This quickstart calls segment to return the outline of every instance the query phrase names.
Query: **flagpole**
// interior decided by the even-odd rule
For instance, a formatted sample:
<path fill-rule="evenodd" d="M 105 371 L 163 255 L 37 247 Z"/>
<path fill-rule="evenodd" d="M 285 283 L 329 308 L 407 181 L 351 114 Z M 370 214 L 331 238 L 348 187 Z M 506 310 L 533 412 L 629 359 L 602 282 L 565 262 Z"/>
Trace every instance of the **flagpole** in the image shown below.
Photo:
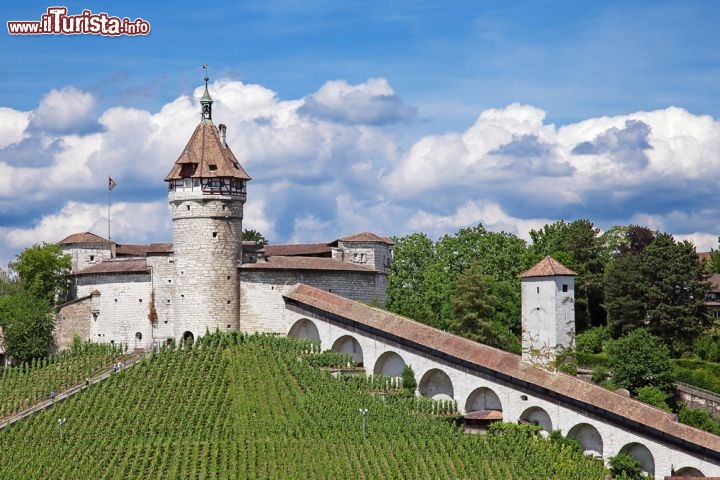
<path fill-rule="evenodd" d="M 110 181 L 111 177 L 109 176 L 107 177 L 109 178 L 108 185 L 108 208 L 107 212 L 108 226 L 108 240 L 111 240 L 111 232 L 110 227 L 111 229 L 110 216 L 110 205 L 111 199 L 110 195 L 112 190 Z"/>

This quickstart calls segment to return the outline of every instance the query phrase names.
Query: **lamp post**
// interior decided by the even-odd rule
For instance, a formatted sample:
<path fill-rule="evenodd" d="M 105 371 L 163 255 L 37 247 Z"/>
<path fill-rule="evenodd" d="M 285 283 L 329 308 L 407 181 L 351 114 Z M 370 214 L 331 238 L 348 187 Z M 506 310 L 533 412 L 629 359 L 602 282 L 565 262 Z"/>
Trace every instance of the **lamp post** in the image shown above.
<path fill-rule="evenodd" d="M 359 412 L 362 418 L 363 439 L 366 439 L 366 416 L 367 416 L 369 412 L 367 408 L 361 408 L 360 407 Z"/>
<path fill-rule="evenodd" d="M 60 438 L 61 440 L 61 446 L 64 447 L 63 427 L 67 420 L 66 418 L 59 418 L 58 421 Z"/>

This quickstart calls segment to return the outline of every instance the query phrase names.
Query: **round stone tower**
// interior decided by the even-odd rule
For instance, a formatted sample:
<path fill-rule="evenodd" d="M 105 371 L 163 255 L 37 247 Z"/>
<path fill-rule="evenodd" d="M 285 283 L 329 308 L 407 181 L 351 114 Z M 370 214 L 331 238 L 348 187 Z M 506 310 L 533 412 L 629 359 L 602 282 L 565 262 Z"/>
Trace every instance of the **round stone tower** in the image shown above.
<path fill-rule="evenodd" d="M 201 120 L 180 156 L 165 179 L 168 183 L 171 214 L 175 270 L 174 319 L 174 335 L 177 340 L 193 340 L 209 331 L 239 329 L 239 280 L 238 265 L 241 255 L 243 207 L 246 200 L 246 182 L 251 179 L 241 166 L 226 143 L 226 125 L 214 126 L 212 119 L 212 100 L 208 91 L 208 79 L 206 74 L 204 95 L 201 99 Z"/>

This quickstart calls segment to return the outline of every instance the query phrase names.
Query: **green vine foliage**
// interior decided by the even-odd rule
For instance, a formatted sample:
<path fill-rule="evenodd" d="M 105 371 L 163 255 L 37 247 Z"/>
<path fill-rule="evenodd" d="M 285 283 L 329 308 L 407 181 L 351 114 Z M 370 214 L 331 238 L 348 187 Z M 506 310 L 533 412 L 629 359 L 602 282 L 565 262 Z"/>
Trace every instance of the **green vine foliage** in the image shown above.
<path fill-rule="evenodd" d="M 365 381 L 336 378 L 326 369 L 312 367 L 305 357 L 311 344 L 284 337 L 211 334 L 198 338 L 193 346 L 161 349 L 128 368 L 37 415 L 0 430 L 0 479 L 112 479 L 116 478 L 193 479 L 333 479 L 344 478 L 433 479 L 444 478 L 503 479 L 604 479 L 607 473 L 602 463 L 536 435 L 531 427 L 495 426 L 488 436 L 466 434 L 454 419 L 455 401 L 436 402 L 377 392 Z M 28 380 L 33 370 L 13 374 Z M 58 418 L 66 418 L 61 438 Z"/>

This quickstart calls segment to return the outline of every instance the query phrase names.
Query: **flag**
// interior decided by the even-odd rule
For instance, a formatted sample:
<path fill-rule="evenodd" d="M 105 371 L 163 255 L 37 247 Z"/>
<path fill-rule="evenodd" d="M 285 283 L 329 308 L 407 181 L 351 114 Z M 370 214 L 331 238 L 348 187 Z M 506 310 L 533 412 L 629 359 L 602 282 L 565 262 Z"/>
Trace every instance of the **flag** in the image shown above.
<path fill-rule="evenodd" d="M 108 176 L 108 190 L 111 191 L 117 186 L 117 184 L 112 177 Z"/>

